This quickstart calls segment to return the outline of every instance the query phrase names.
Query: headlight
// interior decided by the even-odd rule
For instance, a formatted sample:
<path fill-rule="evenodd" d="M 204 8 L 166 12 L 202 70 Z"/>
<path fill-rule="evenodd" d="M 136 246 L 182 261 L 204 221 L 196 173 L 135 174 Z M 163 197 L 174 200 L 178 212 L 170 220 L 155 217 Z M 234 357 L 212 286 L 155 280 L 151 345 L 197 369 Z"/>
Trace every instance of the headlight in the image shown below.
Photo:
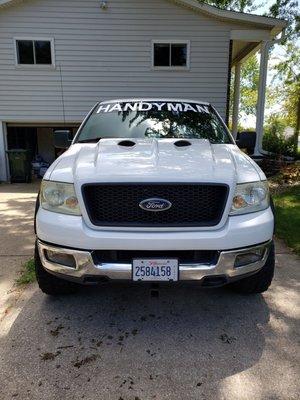
<path fill-rule="evenodd" d="M 77 197 L 76 196 L 73 184 L 68 183 L 64 183 L 44 180 L 41 187 L 41 206 L 45 209 L 54 212 L 65 214 L 77 215 L 81 215 Z"/>
<path fill-rule="evenodd" d="M 237 184 L 235 193 L 233 199 L 230 215 L 244 214 L 249 213 L 260 211 L 265 209 L 269 207 L 270 203 L 269 189 L 267 181 L 259 181 L 257 182 L 248 183 L 242 184 Z"/>

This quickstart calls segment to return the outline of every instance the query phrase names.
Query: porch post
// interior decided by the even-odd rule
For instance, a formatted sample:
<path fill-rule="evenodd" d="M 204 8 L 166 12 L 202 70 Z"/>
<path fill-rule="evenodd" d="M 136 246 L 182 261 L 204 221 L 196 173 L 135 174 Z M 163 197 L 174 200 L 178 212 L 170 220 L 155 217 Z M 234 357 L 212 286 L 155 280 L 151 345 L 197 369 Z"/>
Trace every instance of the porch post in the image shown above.
<path fill-rule="evenodd" d="M 268 61 L 269 51 L 269 43 L 270 42 L 266 41 L 261 42 L 260 61 L 260 69 L 258 89 L 257 109 L 256 124 L 256 142 L 255 146 L 254 155 L 261 155 L 263 132 L 264 121 L 265 105 L 266 84 L 267 80 Z"/>
<path fill-rule="evenodd" d="M 232 133 L 234 138 L 236 139 L 238 130 L 238 121 L 239 113 L 240 93 L 240 82 L 241 68 L 241 64 L 239 61 L 235 66 L 234 88 L 233 101 L 233 105 L 232 126 Z"/>
<path fill-rule="evenodd" d="M 5 150 L 6 152 L 6 125 L 4 122 L 0 121 L 0 181 L 7 181 L 8 179 L 8 175 L 7 160 Z"/>

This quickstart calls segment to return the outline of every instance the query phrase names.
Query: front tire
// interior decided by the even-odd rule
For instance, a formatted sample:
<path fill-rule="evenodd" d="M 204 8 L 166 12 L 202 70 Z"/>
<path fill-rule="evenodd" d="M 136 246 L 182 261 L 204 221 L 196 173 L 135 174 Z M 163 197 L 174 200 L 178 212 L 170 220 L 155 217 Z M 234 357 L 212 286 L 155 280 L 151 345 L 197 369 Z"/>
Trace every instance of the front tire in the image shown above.
<path fill-rule="evenodd" d="M 264 266 L 256 273 L 248 277 L 235 282 L 229 284 L 230 289 L 234 290 L 236 292 L 243 294 L 253 294 L 262 293 L 268 289 L 271 284 L 274 275 L 275 263 L 275 250 L 274 243 L 272 242 L 269 253 L 268 257 Z"/>
<path fill-rule="evenodd" d="M 53 296 L 63 295 L 75 293 L 78 290 L 79 286 L 78 284 L 61 279 L 51 274 L 45 270 L 41 262 L 38 250 L 37 242 L 35 248 L 35 257 L 34 255 L 35 263 L 35 271 L 37 280 L 39 287 L 45 294 Z"/>

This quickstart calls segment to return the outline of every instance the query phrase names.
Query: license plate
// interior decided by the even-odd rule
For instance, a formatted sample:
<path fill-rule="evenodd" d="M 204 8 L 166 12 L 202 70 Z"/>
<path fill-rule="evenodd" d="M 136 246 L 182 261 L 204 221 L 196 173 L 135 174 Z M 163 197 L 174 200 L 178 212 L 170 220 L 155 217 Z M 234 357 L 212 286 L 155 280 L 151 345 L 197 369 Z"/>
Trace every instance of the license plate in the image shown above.
<path fill-rule="evenodd" d="M 178 281 L 178 259 L 134 259 L 132 265 L 132 277 L 133 281 Z"/>

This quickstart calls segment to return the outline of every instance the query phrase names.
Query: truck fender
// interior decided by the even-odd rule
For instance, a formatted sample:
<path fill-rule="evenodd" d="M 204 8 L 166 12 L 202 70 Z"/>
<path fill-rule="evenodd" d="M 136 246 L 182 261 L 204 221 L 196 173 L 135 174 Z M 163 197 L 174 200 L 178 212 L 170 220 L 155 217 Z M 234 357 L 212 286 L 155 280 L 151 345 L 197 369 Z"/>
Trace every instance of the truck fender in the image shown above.
<path fill-rule="evenodd" d="M 37 196 L 35 205 L 34 220 L 34 231 L 35 235 L 37 233 L 36 230 L 36 216 L 40 206 L 40 191 L 39 191 Z"/>
<path fill-rule="evenodd" d="M 270 205 L 274 218 L 274 224 L 273 235 L 275 234 L 276 224 L 276 216 L 274 202 L 272 196 L 270 196 Z"/>

